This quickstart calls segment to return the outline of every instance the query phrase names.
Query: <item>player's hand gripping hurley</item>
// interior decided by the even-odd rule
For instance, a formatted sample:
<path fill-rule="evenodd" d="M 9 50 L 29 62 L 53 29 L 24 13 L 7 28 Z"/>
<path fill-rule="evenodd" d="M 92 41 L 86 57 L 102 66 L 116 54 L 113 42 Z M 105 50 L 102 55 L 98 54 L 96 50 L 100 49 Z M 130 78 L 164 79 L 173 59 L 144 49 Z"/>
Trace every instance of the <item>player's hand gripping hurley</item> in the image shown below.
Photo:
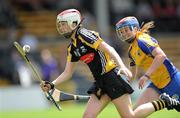
<path fill-rule="evenodd" d="M 38 73 L 36 69 L 32 64 L 28 57 L 27 57 L 26 53 L 23 49 L 19 44 L 18 42 L 14 42 L 14 45 L 23 58 L 32 70 L 36 79 L 38 79 L 40 82 L 41 84 L 43 81 Z M 45 92 L 45 94 L 48 99 L 49 100 L 56 106 L 58 110 L 62 110 L 60 106 L 59 107 L 59 103 L 58 105 L 52 96 L 49 91 L 47 92 Z"/>

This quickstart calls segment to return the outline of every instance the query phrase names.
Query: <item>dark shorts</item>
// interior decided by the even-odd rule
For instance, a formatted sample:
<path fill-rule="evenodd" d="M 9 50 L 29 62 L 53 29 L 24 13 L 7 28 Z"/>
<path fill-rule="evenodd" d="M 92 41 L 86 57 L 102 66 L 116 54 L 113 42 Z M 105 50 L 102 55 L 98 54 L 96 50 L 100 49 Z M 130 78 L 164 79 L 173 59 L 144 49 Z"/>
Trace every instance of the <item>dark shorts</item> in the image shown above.
<path fill-rule="evenodd" d="M 103 94 L 107 94 L 111 99 L 112 100 L 117 98 L 127 93 L 129 94 L 133 93 L 134 90 L 132 88 L 126 80 L 127 80 L 124 75 L 122 78 L 120 75 L 117 75 L 117 71 L 119 71 L 117 69 L 113 69 L 113 70 L 96 79 L 96 80 L 93 85 L 92 85 L 88 91 L 88 94 L 95 94 L 100 100 L 100 98 Z"/>

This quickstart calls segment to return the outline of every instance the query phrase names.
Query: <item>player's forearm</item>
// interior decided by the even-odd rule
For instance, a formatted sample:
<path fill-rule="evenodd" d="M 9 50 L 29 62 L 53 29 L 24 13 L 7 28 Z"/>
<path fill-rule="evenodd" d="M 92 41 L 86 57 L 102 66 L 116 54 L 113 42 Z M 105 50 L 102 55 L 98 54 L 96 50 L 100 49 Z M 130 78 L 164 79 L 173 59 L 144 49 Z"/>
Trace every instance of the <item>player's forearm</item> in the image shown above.
<path fill-rule="evenodd" d="M 155 70 L 156 72 L 156 69 L 160 67 L 162 65 L 166 58 L 166 55 L 159 55 L 155 56 L 155 57 L 151 65 L 147 71 L 146 70 L 146 75 L 150 76 Z"/>
<path fill-rule="evenodd" d="M 67 72 L 63 72 L 57 79 L 52 82 L 55 86 L 56 86 L 67 80 L 71 78 L 73 76 L 70 74 L 65 73 Z"/>

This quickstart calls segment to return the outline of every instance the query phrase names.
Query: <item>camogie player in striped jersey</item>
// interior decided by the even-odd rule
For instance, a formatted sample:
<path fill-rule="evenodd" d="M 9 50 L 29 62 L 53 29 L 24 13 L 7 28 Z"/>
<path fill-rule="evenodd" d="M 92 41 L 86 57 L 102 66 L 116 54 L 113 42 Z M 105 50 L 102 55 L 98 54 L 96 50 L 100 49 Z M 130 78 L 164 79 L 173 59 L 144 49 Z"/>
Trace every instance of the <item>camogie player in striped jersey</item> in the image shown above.
<path fill-rule="evenodd" d="M 91 31 L 86 29 L 81 26 L 81 22 L 82 20 L 81 15 L 79 11 L 75 9 L 69 9 L 64 11 L 57 15 L 57 29 L 60 35 L 62 35 L 66 38 L 70 38 L 70 43 L 67 50 L 68 55 L 67 56 L 67 61 L 65 69 L 61 75 L 53 82 L 45 82 L 41 84 L 43 91 L 48 91 L 54 88 L 54 86 L 61 84 L 64 81 L 72 77 L 76 63 L 76 62 L 80 61 L 86 63 L 90 69 L 95 79 L 95 81 L 91 88 L 87 91 L 91 96 L 88 102 L 83 118 L 96 118 L 98 115 L 105 107 L 110 101 L 115 105 L 117 110 L 122 117 L 127 118 L 132 118 L 145 117 L 149 115 L 155 111 L 155 110 L 159 110 L 164 108 L 169 107 L 173 108 L 179 104 L 177 101 L 171 102 L 173 100 L 171 98 L 165 95 L 161 96 L 166 99 L 160 100 L 160 99 L 143 105 L 139 107 L 134 111 L 132 111 L 130 94 L 133 93 L 133 90 L 127 81 L 121 77 L 119 73 L 121 73 L 129 78 L 133 77 L 131 73 L 126 67 L 117 53 L 112 47 L 105 42 L 103 40 L 97 32 Z"/>

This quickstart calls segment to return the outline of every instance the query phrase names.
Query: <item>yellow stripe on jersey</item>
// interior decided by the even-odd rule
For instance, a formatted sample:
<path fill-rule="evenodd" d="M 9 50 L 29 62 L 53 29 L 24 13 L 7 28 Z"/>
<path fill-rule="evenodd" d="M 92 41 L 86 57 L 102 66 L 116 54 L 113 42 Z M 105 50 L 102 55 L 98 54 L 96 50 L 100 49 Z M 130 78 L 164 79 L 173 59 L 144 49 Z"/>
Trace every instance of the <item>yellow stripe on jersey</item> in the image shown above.
<path fill-rule="evenodd" d="M 71 46 L 69 46 L 67 52 L 68 50 L 67 55 L 67 61 L 70 62 L 71 62 L 71 58 L 72 56 L 70 52 L 71 48 Z"/>
<path fill-rule="evenodd" d="M 73 32 L 72 36 L 71 37 L 73 45 L 76 47 L 76 43 L 77 44 L 75 36 L 76 32 Z"/>
<path fill-rule="evenodd" d="M 92 31 L 97 37 L 98 35 L 98 40 L 92 45 L 94 45 L 94 49 L 97 49 L 99 45 L 103 40 L 99 35 L 99 33 Z"/>
<path fill-rule="evenodd" d="M 105 52 L 105 56 L 108 61 L 108 64 L 107 62 L 105 69 L 106 67 L 106 72 L 108 72 L 112 70 L 112 69 L 116 67 L 116 65 L 114 61 L 110 58 L 109 54 Z"/>

